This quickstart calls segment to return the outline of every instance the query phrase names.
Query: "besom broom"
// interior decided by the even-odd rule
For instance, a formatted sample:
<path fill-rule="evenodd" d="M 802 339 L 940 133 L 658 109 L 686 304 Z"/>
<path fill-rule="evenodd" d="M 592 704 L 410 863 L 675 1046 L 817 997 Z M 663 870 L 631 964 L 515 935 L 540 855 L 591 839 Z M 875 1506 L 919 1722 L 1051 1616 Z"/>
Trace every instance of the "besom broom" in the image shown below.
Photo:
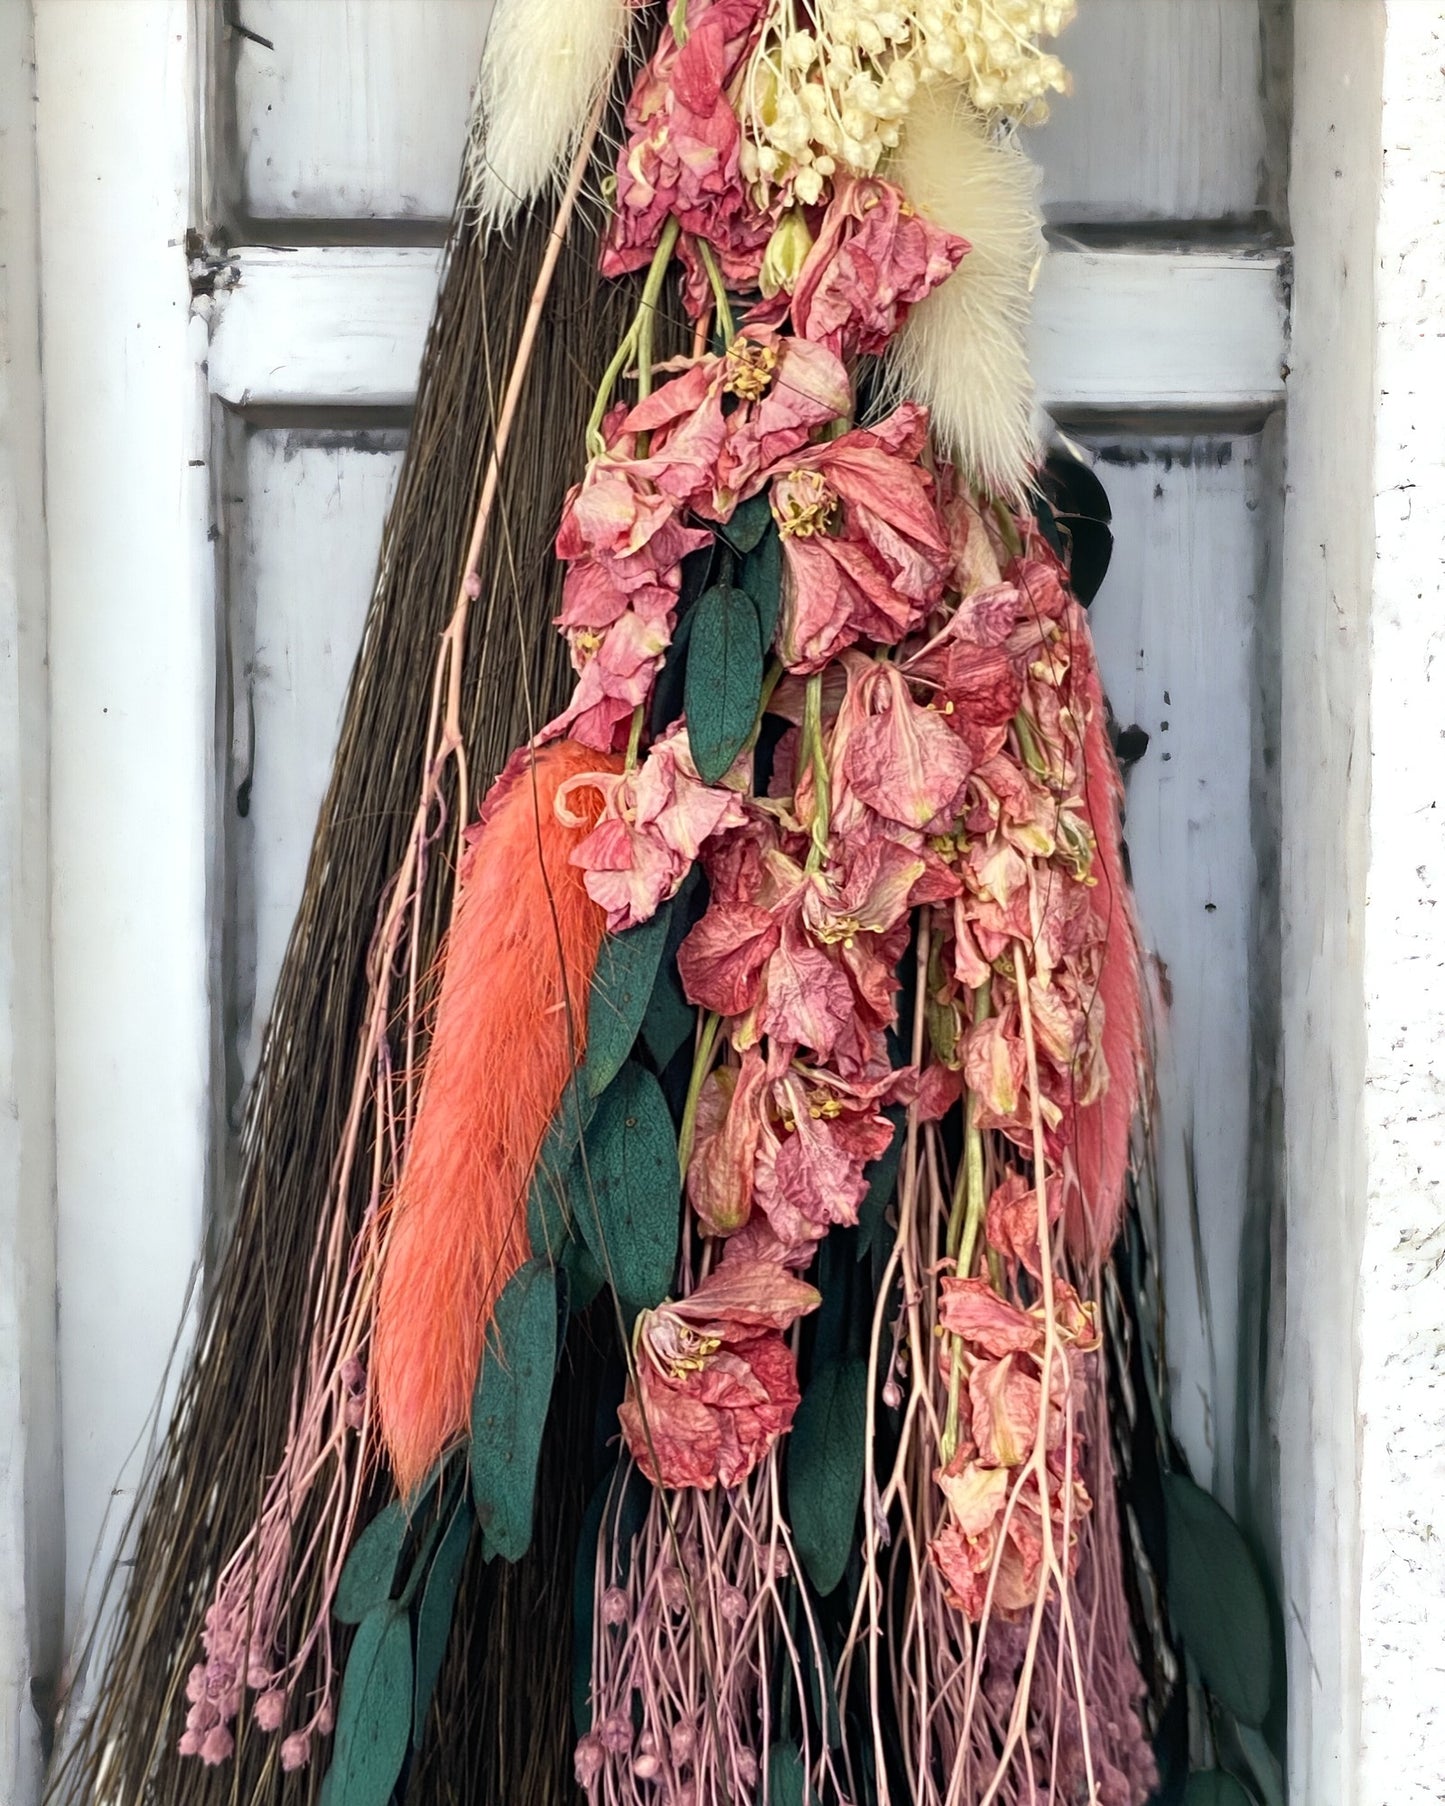
<path fill-rule="evenodd" d="M 1140 1803 L 1154 1782 L 1128 1633 L 1096 1301 L 1120 1209 L 1142 1051 L 1137 943 L 1120 860 L 1120 798 L 1089 635 L 1048 510 L 1036 507 L 1023 326 L 1037 212 L 1010 130 L 1063 75 L 1038 43 L 1071 9 L 1047 0 L 695 0 L 669 8 L 504 3 L 483 70 L 483 110 L 340 752 L 248 1122 L 239 1226 L 141 1523 L 115 1651 L 57 1783 L 124 1799 L 311 1797 L 322 1772 L 331 1806 L 450 1796 L 546 1800 L 569 1792 L 563 1676 L 571 1668 L 575 1783 L 602 1801 L 1104 1799 Z M 259 1398 L 252 1447 L 223 1443 L 237 1378 Z M 567 103 L 523 109 L 527 49 Z M 513 191 L 560 174 L 556 211 Z M 620 66 L 629 21 L 647 61 Z M 598 151 L 610 108 L 621 149 Z"/>

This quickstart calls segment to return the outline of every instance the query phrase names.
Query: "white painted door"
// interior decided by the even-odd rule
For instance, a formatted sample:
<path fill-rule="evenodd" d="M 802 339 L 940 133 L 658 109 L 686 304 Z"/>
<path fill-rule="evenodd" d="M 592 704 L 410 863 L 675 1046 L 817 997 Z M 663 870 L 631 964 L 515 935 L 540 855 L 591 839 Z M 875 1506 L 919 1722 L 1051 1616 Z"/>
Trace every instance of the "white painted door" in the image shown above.
<path fill-rule="evenodd" d="M 135 1484 L 136 1450 L 164 1371 L 285 944 L 404 433 L 488 0 L 121 0 L 35 0 L 51 533 L 57 1138 L 67 1624 L 75 1629 L 101 1524 Z M 1077 87 L 1035 139 L 1057 248 L 1040 283 L 1035 357 L 1045 400 L 1097 463 L 1115 510 L 1116 559 L 1093 613 L 1116 713 L 1150 735 L 1130 782 L 1130 839 L 1143 916 L 1174 995 L 1165 1151 L 1177 1420 L 1200 1473 L 1233 1494 L 1240 1372 L 1234 1302 L 1247 1200 L 1268 1200 L 1267 1097 L 1275 1004 L 1272 759 L 1278 671 L 1271 564 L 1286 320 L 1279 239 L 1284 150 L 1277 79 L 1283 0 L 1084 0 L 1064 47 Z M 1214 1330 L 1205 1337 L 1189 1225 L 1189 1164 Z"/>
<path fill-rule="evenodd" d="M 1233 1496 L 1238 1369 L 1233 1298 L 1257 1130 L 1255 1059 L 1268 1053 L 1268 875 L 1256 861 L 1270 706 L 1269 530 L 1279 484 L 1265 425 L 1283 399 L 1284 314 L 1274 206 L 1283 187 L 1282 148 L 1269 98 L 1275 9 L 1261 0 L 1087 0 L 1062 43 L 1076 89 L 1033 138 L 1057 249 L 1041 276 L 1034 362 L 1046 403 L 1098 464 L 1116 512 L 1116 563 L 1094 612 L 1116 713 L 1151 736 L 1131 783 L 1130 838 L 1143 911 L 1176 1002 L 1163 1112 L 1179 1426 L 1200 1472 Z M 221 57 L 222 177 L 242 240 L 210 312 L 209 387 L 228 420 L 223 610 L 231 658 L 231 765 L 222 796 L 246 796 L 247 815 L 224 829 L 239 910 L 228 926 L 232 1081 L 249 1071 L 302 875 L 310 818 L 319 797 L 402 427 L 434 286 L 437 236 L 451 201 L 467 97 L 488 8 L 468 0 L 247 0 Z M 1187 1201 L 1192 1185 L 1202 1229 L 1215 1335 L 1209 1347 L 1199 1311 Z"/>

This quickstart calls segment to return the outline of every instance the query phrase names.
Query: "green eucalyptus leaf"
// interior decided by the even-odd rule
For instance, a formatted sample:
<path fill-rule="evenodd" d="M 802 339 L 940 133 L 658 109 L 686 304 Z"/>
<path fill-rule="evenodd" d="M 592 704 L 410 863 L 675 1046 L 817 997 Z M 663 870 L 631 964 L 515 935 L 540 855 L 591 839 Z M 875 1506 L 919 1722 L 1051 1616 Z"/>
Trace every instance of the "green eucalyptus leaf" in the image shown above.
<path fill-rule="evenodd" d="M 804 1669 L 808 1703 L 814 1721 L 820 1726 L 827 1748 L 832 1751 L 841 1748 L 843 1739 L 842 1722 L 834 1674 L 831 1668 L 824 1664 L 821 1690 L 818 1666 L 815 1662 L 805 1662 Z"/>
<path fill-rule="evenodd" d="M 769 1806 L 803 1806 L 809 1792 L 802 1753 L 794 1741 L 775 1742 L 769 1751 L 768 1762 L 768 1798 Z"/>
<path fill-rule="evenodd" d="M 527 1226 L 529 1246 L 539 1255 L 545 1255 L 554 1265 L 560 1262 L 578 1230 L 571 1217 L 570 1173 L 585 1131 L 595 1109 L 595 1100 L 588 1092 L 584 1076 L 579 1073 L 576 1082 L 568 1082 L 540 1147 L 527 1198 Z"/>
<path fill-rule="evenodd" d="M 841 1580 L 854 1539 L 854 1528 L 862 1490 L 868 1366 L 862 1360 L 848 1359 L 829 1363 L 816 1370 L 799 1406 L 786 1447 L 789 1513 L 799 1554 L 811 1582 L 821 1596 L 829 1595 Z"/>
<path fill-rule="evenodd" d="M 578 1316 L 588 1308 L 604 1286 L 605 1277 L 580 1233 L 575 1233 L 563 1249 L 558 1266 L 566 1284 L 566 1302 L 569 1315 Z"/>
<path fill-rule="evenodd" d="M 339 1578 L 332 1613 L 342 1623 L 359 1625 L 373 1609 L 391 1598 L 397 1567 L 409 1528 L 407 1511 L 402 1501 L 397 1500 L 382 1510 L 360 1534 L 348 1555 Z"/>
<path fill-rule="evenodd" d="M 348 1656 L 340 1697 L 332 1762 L 325 1787 L 331 1806 L 388 1806 L 408 1749 L 412 1724 L 413 1676 L 411 1629 L 407 1612 L 387 1601 L 370 1611 L 360 1625 Z"/>
<path fill-rule="evenodd" d="M 659 1068 L 665 1067 L 695 1034 L 698 1012 L 687 1000 L 678 977 L 675 963 L 665 959 L 660 966 L 655 987 L 643 1019 L 642 1038 L 649 1053 Z"/>
<path fill-rule="evenodd" d="M 1254 1777 L 1257 1790 L 1265 1806 L 1285 1806 L 1283 1778 L 1279 1761 L 1258 1729 L 1236 1722 L 1234 1729 L 1236 1739 Z"/>
<path fill-rule="evenodd" d="M 642 1025 L 642 1040 L 660 1072 L 695 1034 L 698 1013 L 685 997 L 677 968 L 677 953 L 693 923 L 692 896 L 702 878 L 700 867 L 694 864 L 672 900 L 667 937 Z"/>
<path fill-rule="evenodd" d="M 619 934 L 604 936 L 598 955 L 588 1006 L 585 1073 L 587 1089 L 593 1099 L 599 1098 L 616 1076 L 633 1049 L 653 990 L 671 922 L 672 903 L 664 902 L 649 920 Z"/>
<path fill-rule="evenodd" d="M 757 613 L 762 649 L 766 654 L 774 639 L 781 606 L 782 568 L 781 538 L 775 526 L 770 526 L 754 547 L 741 561 L 737 575 L 738 584 L 751 598 Z"/>
<path fill-rule="evenodd" d="M 655 1307 L 670 1291 L 676 1262 L 680 1219 L 680 1186 L 677 1142 L 670 1114 L 657 1079 L 643 1067 L 629 1061 L 600 1100 L 586 1139 L 585 1168 L 580 1162 L 575 1182 L 584 1189 L 572 1206 L 589 1245 L 620 1300 L 631 1308 Z"/>
<path fill-rule="evenodd" d="M 769 492 L 766 488 L 763 492 L 737 505 L 729 521 L 719 526 L 718 532 L 737 554 L 744 555 L 753 551 L 772 521 Z"/>
<path fill-rule="evenodd" d="M 1194 1771 L 1189 1777 L 1183 1793 L 1184 1806 L 1254 1806 L 1253 1798 L 1246 1788 L 1232 1776 L 1221 1770 Z"/>
<path fill-rule="evenodd" d="M 433 1558 L 422 1592 L 416 1623 L 413 1734 L 414 1747 L 421 1748 L 427 1719 L 449 1637 L 457 1594 L 475 1519 L 465 1492 L 461 1493 Z"/>
<path fill-rule="evenodd" d="M 752 733 L 760 699 L 763 671 L 757 611 L 750 597 L 740 589 L 721 584 L 713 586 L 699 601 L 695 615 L 685 686 L 685 710 L 689 746 L 700 777 L 707 784 L 716 784 L 726 775 Z"/>
<path fill-rule="evenodd" d="M 542 1433 L 550 1401 L 557 1354 L 557 1287 L 551 1264 L 535 1258 L 524 1263 L 511 1277 L 496 1304 L 471 1409 L 471 1466 L 473 1495 L 487 1555 L 516 1562 L 530 1545 L 536 1475 Z"/>
<path fill-rule="evenodd" d="M 1163 1477 L 1168 1563 L 1167 1599 L 1176 1628 L 1211 1693 L 1246 1725 L 1260 1725 L 1269 1709 L 1272 1692 L 1272 1634 L 1268 1598 L 1255 1560 L 1239 1529 L 1221 1506 L 1184 1474 L 1170 1472 Z"/>

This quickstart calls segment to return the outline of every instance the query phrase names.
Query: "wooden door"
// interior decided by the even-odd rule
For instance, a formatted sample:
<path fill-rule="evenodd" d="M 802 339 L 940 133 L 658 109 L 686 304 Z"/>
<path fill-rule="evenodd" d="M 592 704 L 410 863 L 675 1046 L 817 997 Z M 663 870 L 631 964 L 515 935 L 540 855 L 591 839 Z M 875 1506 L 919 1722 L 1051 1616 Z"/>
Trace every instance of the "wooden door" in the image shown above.
<path fill-rule="evenodd" d="M 144 1062 L 162 1031 L 208 1052 L 209 1101 L 167 1124 L 184 1142 L 147 1195 L 140 1141 L 120 1131 L 120 1177 L 108 1190 L 98 1157 L 61 1180 L 61 1321 L 70 1612 L 75 1623 L 88 1556 L 156 1392 L 205 1216 L 224 1215 L 226 1160 L 296 902 L 394 480 L 488 11 L 486 0 L 228 0 L 227 12 L 158 0 L 150 57 L 167 67 L 166 28 L 185 40 L 189 95 L 173 82 L 159 104 L 193 113 L 165 138 L 193 159 L 175 178 L 187 209 L 190 317 L 163 350 L 191 385 L 190 444 L 166 544 L 190 571 L 187 655 L 173 675 L 196 719 L 170 737 L 214 769 L 212 801 L 148 832 L 151 864 L 108 863 L 112 912 L 145 911 L 169 870 L 200 876 L 204 912 L 186 916 L 189 984 L 169 1023 L 101 1030 Z M 1044 401 L 1097 466 L 1114 508 L 1115 564 L 1092 612 L 1115 711 L 1149 737 L 1129 780 L 1129 839 L 1143 917 L 1173 1000 L 1161 1143 L 1177 1424 L 1199 1473 L 1234 1495 L 1241 1397 L 1258 1391 L 1234 1302 L 1241 1262 L 1267 1250 L 1275 980 L 1273 764 L 1278 666 L 1273 555 L 1287 308 L 1281 214 L 1285 145 L 1276 78 L 1285 0 L 1085 0 L 1062 46 L 1077 88 L 1035 136 L 1055 250 L 1040 279 L 1035 357 Z M 61 1085 L 65 1132 L 98 1149 L 113 1105 L 93 1061 Z M 129 1256 L 117 1269 L 116 1184 L 162 1284 Z M 53 65 L 77 61 L 77 80 L 110 81 L 97 48 L 54 41 Z M 149 745 L 144 710 L 131 711 L 122 759 Z M 79 1035 L 79 1000 L 67 990 L 58 1030 Z M 115 35 L 128 0 L 92 0 Z M 77 656 L 79 621 L 63 631 L 66 655 Z M 78 861 L 79 824 L 63 829 Z"/>

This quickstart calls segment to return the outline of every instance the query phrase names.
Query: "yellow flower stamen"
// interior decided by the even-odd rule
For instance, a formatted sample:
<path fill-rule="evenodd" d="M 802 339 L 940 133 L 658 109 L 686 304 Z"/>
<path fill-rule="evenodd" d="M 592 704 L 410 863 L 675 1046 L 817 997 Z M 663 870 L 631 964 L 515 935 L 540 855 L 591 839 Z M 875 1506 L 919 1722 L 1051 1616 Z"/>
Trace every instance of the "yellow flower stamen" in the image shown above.
<path fill-rule="evenodd" d="M 784 481 L 781 500 L 782 514 L 779 524 L 780 536 L 802 538 L 814 536 L 828 528 L 837 505 L 837 498 L 817 472 L 799 470 L 791 473 Z M 780 491 L 774 490 L 774 508 L 777 513 Z"/>
<path fill-rule="evenodd" d="M 745 401 L 757 401 L 764 396 L 772 385 L 779 354 L 776 346 L 757 344 L 739 335 L 728 348 L 724 392 L 733 394 Z"/>

